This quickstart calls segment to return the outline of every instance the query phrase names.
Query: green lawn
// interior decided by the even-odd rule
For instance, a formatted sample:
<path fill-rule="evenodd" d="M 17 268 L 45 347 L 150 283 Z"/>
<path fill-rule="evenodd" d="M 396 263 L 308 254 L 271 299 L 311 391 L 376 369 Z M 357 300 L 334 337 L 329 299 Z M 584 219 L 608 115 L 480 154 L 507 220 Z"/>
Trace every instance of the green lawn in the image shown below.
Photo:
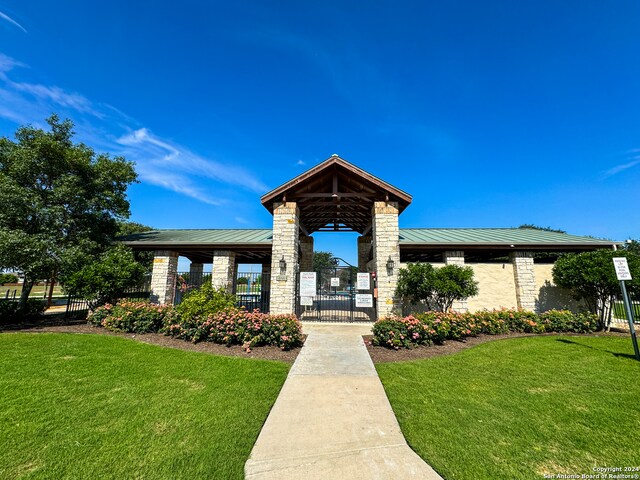
<path fill-rule="evenodd" d="M 98 335 L 3 333 L 0 339 L 0 478 L 50 479 L 55 478 L 84 479 L 111 478 L 180 479 L 243 479 L 243 466 L 286 377 L 289 366 L 279 362 L 221 357 L 149 345 L 121 338 Z"/>
<path fill-rule="evenodd" d="M 378 364 L 377 368 L 403 432 L 412 448 L 446 479 L 540 479 L 545 474 L 592 474 L 594 466 L 640 467 L 640 362 L 634 360 L 631 342 L 628 337 L 569 337 L 543 336 L 503 340 L 483 344 L 456 354 L 420 361 Z"/>

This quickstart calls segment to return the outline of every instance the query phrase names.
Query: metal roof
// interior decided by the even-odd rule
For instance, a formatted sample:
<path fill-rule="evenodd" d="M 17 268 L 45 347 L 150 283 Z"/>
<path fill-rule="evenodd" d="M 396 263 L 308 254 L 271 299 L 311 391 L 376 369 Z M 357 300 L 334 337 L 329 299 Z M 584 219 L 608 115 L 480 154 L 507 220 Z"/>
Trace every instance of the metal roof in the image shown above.
<path fill-rule="evenodd" d="M 534 229 L 502 228 L 400 228 L 400 245 L 405 246 L 448 246 L 452 245 L 465 246 L 526 246 L 530 245 L 545 246 L 569 246 L 610 247 L 617 242 L 589 237 Z M 166 230 L 157 230 L 120 237 L 119 241 L 132 247 L 177 246 L 264 246 L 272 244 L 272 229 L 168 229 Z"/>
<path fill-rule="evenodd" d="M 261 244 L 270 245 L 272 241 L 272 229 L 267 229 L 162 229 L 119 237 L 118 241 L 133 247 L 138 246 L 168 245 L 172 244 L 177 246 L 190 245 L 252 245 Z"/>
<path fill-rule="evenodd" d="M 579 236 L 556 232 L 526 228 L 411 228 L 407 229 L 400 229 L 400 245 L 488 245 L 497 246 L 502 245 L 506 246 L 545 245 L 580 246 L 578 245 L 609 247 L 616 243 L 612 241 L 583 236 Z"/>

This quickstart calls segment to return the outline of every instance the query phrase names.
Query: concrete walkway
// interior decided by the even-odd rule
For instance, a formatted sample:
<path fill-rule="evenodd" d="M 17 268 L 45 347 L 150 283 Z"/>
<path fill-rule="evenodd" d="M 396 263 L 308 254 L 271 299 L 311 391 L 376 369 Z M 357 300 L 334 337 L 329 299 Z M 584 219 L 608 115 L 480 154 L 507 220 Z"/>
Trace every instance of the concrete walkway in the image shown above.
<path fill-rule="evenodd" d="M 405 441 L 361 336 L 371 333 L 370 325 L 351 325 L 304 324 L 303 328 L 308 337 L 259 436 L 245 467 L 246 478 L 251 480 L 274 479 L 403 479 L 407 478 L 442 479 L 437 473 L 411 450 Z"/>

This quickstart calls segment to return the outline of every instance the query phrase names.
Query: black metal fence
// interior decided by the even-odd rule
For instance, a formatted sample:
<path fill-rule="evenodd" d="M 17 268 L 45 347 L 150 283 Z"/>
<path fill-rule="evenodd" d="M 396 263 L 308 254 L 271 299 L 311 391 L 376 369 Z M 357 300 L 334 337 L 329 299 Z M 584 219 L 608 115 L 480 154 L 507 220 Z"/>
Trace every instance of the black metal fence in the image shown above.
<path fill-rule="evenodd" d="M 244 308 L 249 311 L 257 309 L 264 312 L 269 312 L 270 290 L 270 274 L 263 275 L 261 272 L 238 272 L 235 278 L 232 286 L 232 290 L 237 299 L 237 305 Z M 187 293 L 195 288 L 197 288 L 206 282 L 211 282 L 211 273 L 178 272 L 174 300 L 175 305 L 179 304 Z"/>

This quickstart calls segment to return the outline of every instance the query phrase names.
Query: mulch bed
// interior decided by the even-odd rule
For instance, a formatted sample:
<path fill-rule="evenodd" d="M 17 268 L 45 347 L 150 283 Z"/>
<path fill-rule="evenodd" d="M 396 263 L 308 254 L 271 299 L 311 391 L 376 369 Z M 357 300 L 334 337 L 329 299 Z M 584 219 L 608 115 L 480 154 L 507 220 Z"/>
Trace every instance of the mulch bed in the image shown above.
<path fill-rule="evenodd" d="M 511 334 L 489 335 L 480 335 L 476 337 L 469 337 L 462 341 L 448 340 L 442 345 L 420 346 L 411 349 L 401 348 L 397 350 L 381 346 L 376 346 L 372 345 L 373 337 L 372 335 L 363 336 L 364 341 L 370 355 L 374 363 L 383 363 L 423 359 L 452 354 L 472 347 L 483 343 L 505 339 L 522 337 L 546 335 L 559 335 L 554 333 L 544 334 L 510 333 Z M 561 334 L 569 336 L 628 336 L 628 334 L 617 332 L 600 332 L 593 334 Z"/>
<path fill-rule="evenodd" d="M 17 331 L 31 333 L 49 332 L 54 333 L 97 334 L 123 337 L 150 344 L 171 348 L 202 352 L 217 355 L 260 359 L 281 361 L 289 364 L 293 364 L 300 351 L 301 347 L 285 351 L 273 346 L 254 347 L 248 353 L 240 345 L 228 346 L 206 342 L 193 343 L 156 333 L 140 334 L 113 332 L 104 328 L 88 325 L 84 319 L 76 321 L 54 321 L 30 325 L 12 326 L 2 326 L 0 332 Z M 306 334 L 303 338 L 303 344 L 306 339 Z"/>

